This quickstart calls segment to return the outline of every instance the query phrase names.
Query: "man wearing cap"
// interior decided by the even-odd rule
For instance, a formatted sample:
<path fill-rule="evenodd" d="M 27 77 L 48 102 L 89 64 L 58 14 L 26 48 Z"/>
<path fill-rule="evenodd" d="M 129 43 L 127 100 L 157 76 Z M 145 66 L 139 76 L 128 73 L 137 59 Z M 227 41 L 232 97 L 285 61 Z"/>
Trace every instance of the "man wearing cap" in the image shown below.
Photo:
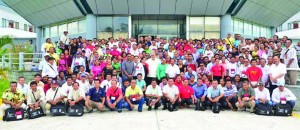
<path fill-rule="evenodd" d="M 95 84 L 94 88 L 89 89 L 89 90 L 88 94 L 86 98 L 85 105 L 87 109 L 87 111 L 92 112 L 93 110 L 93 108 L 97 108 L 100 111 L 102 111 L 104 107 L 105 99 L 105 91 L 104 89 L 100 87 L 100 81 L 101 80 L 97 79 L 95 80 L 94 81 L 94 86 Z"/>
<path fill-rule="evenodd" d="M 86 94 L 87 94 L 90 88 L 89 89 L 89 84 L 87 79 L 87 75 L 84 73 L 83 73 L 79 76 L 81 77 L 79 81 L 78 82 L 81 90 L 82 89 L 85 93 Z"/>
<path fill-rule="evenodd" d="M 54 63 L 54 58 L 50 57 L 48 63 L 49 64 L 46 64 L 43 68 L 42 72 L 42 76 L 46 76 L 47 75 L 55 80 L 56 80 L 58 75 L 58 71 L 57 67 Z"/>
<path fill-rule="evenodd" d="M 273 105 L 274 107 L 278 104 L 286 104 L 291 105 L 289 106 L 293 109 L 295 105 L 297 97 L 296 99 L 296 97 L 288 88 L 284 87 L 284 86 L 283 82 L 280 82 L 278 86 L 278 88 L 274 89 L 272 96 Z"/>
<path fill-rule="evenodd" d="M 106 101 L 107 105 L 110 109 L 112 111 L 116 109 L 117 107 L 118 112 L 121 113 L 122 111 L 123 96 L 121 88 L 117 87 L 117 82 L 118 81 L 114 80 L 112 81 L 111 82 L 111 87 L 108 88 L 106 95 Z"/>
<path fill-rule="evenodd" d="M 30 83 L 30 89 L 28 93 L 27 94 L 27 104 L 30 109 L 33 110 L 39 107 L 41 107 L 44 111 L 44 113 L 46 113 L 45 108 L 46 104 L 46 100 L 44 91 L 42 89 L 38 89 L 37 87 L 37 83 L 34 81 Z"/>
<path fill-rule="evenodd" d="M 40 68 L 38 68 L 41 73 L 43 69 L 43 67 L 47 65 L 50 57 L 49 53 L 45 53 L 44 55 L 44 59 L 40 62 L 39 67 Z"/>
<path fill-rule="evenodd" d="M 266 85 L 262 82 L 259 82 L 257 86 L 258 86 L 258 87 L 254 89 L 255 93 L 255 104 L 258 105 L 259 103 L 266 104 L 270 104 L 268 105 L 272 106 L 272 103 L 270 97 L 270 93 L 268 89 L 266 89 L 264 85 Z"/>
<path fill-rule="evenodd" d="M 253 88 L 249 86 L 249 82 L 248 81 L 244 81 L 243 84 L 243 88 L 241 88 L 238 92 L 238 103 L 237 101 L 236 105 L 240 111 L 241 109 L 242 111 L 242 108 L 246 109 L 246 107 L 250 107 L 250 113 L 253 113 L 254 111 L 255 103 L 254 99 L 255 101 L 255 92 Z"/>
<path fill-rule="evenodd" d="M 65 105 L 66 102 L 63 100 L 68 96 L 63 92 L 62 88 L 59 87 L 57 81 L 55 80 L 53 80 L 51 84 L 51 89 L 49 89 L 46 93 L 46 99 L 47 103 L 46 106 L 46 110 L 50 110 L 50 108 L 52 105 L 56 105 L 60 104 L 61 105 Z"/>
<path fill-rule="evenodd" d="M 78 73 L 80 68 L 80 66 L 84 66 L 85 69 L 86 67 L 85 68 L 86 64 L 84 58 L 83 59 L 80 52 L 76 52 L 76 57 L 73 58 L 72 62 L 71 69 L 73 73 Z"/>

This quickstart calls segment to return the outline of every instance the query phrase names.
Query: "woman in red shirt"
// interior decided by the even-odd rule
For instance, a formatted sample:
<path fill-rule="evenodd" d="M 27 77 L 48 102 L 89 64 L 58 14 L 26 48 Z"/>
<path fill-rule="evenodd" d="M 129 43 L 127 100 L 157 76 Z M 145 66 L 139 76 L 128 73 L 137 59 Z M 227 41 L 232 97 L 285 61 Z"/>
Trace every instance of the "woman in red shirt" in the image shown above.
<path fill-rule="evenodd" d="M 212 69 L 211 67 L 211 71 L 213 78 L 214 79 L 216 79 L 219 83 L 220 81 L 220 79 L 224 79 L 225 68 L 221 65 L 220 64 L 219 58 L 218 60 L 216 57 L 215 61 L 215 65 L 213 65 Z"/>

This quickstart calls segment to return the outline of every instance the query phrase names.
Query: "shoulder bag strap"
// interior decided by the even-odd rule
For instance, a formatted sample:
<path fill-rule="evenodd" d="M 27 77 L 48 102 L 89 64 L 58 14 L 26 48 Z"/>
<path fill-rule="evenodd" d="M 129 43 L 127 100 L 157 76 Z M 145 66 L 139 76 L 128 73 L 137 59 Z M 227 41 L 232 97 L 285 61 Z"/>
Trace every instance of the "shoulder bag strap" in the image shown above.
<path fill-rule="evenodd" d="M 33 96 L 35 101 L 38 101 L 35 96 L 33 91 L 32 90 L 32 94 Z"/>
<path fill-rule="evenodd" d="M 59 88 L 57 88 L 54 95 L 53 100 L 54 101 L 56 95 Z"/>

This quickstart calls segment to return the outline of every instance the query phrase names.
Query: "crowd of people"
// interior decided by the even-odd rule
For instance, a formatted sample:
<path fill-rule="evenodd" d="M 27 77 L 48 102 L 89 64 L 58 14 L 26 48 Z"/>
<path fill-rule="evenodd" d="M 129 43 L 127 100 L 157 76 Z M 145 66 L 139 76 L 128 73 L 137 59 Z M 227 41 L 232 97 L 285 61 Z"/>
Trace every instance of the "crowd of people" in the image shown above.
<path fill-rule="evenodd" d="M 19 77 L 18 82 L 10 82 L 10 88 L 3 92 L 0 117 L 4 110 L 11 107 L 15 108 L 34 109 L 41 106 L 46 112 L 52 105 L 63 104 L 69 107 L 79 104 L 86 108 L 87 112 L 93 112 L 93 108 L 102 111 L 105 107 L 112 111 L 116 110 L 120 113 L 124 107 L 130 111 L 134 110 L 136 103 L 138 106 L 137 111 L 142 112 L 144 103 L 148 106 L 148 110 L 157 109 L 162 105 L 164 110 L 174 111 L 196 105 L 195 110 L 204 110 L 210 108 L 216 103 L 220 103 L 223 110 L 228 109 L 244 111 L 249 106 L 250 112 L 254 112 L 255 106 L 260 103 L 275 106 L 283 101 L 293 108 L 297 97 L 284 85 L 289 84 L 293 85 L 297 84 L 297 72 L 298 64 L 296 46 L 292 46 L 292 40 L 285 37 L 279 39 L 276 35 L 270 39 L 262 37 L 254 39 L 245 39 L 238 34 L 233 37 L 229 34 L 225 39 L 189 39 L 175 38 L 168 40 L 158 37 L 139 37 L 138 40 L 132 37 L 127 40 L 122 38 L 96 39 L 75 38 L 70 39 L 66 30 L 58 42 L 54 45 L 49 37 L 41 50 L 45 52 L 44 58 L 39 65 L 40 73 L 36 74 L 28 84 L 25 83 L 25 77 Z"/>

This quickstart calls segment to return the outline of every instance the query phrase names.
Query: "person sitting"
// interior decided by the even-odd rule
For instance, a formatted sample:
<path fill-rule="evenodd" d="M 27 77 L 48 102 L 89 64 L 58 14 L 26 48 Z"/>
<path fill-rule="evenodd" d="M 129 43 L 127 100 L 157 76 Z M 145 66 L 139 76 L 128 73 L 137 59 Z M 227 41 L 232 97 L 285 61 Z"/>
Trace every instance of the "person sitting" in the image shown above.
<path fill-rule="evenodd" d="M 130 86 L 126 88 L 125 95 L 125 97 L 126 101 L 124 105 L 129 111 L 133 111 L 131 110 L 134 109 L 134 105 L 132 104 L 138 104 L 138 111 L 141 112 L 142 112 L 142 110 L 144 102 L 143 93 L 140 87 L 136 85 L 136 80 L 132 79 L 131 81 L 131 85 Z"/>
<path fill-rule="evenodd" d="M 278 88 L 274 89 L 272 96 L 273 105 L 274 107 L 278 105 L 276 104 L 286 104 L 291 105 L 289 106 L 293 109 L 295 105 L 296 99 L 297 99 L 296 97 L 288 88 L 284 87 L 284 84 L 280 83 L 279 83 Z"/>
<path fill-rule="evenodd" d="M 226 83 L 225 87 L 223 89 L 225 93 L 225 95 L 227 106 L 225 107 L 230 108 L 234 111 L 237 111 L 237 108 L 235 104 L 237 101 L 237 89 L 235 85 L 232 85 L 231 81 L 229 80 L 227 80 Z"/>
<path fill-rule="evenodd" d="M 117 87 L 117 82 L 116 80 L 112 80 L 111 83 L 111 87 L 108 88 L 106 95 L 106 101 L 107 105 L 110 109 L 112 111 L 117 108 L 119 114 L 120 112 L 121 114 L 122 110 L 123 96 L 121 88 Z"/>
<path fill-rule="evenodd" d="M 11 82 L 10 83 L 10 88 L 4 91 L 2 97 L 2 105 L 0 107 L 0 117 L 2 117 L 3 116 L 6 109 L 11 108 L 11 107 L 15 109 L 19 109 L 21 108 L 25 110 L 26 108 L 26 106 L 24 102 L 25 98 L 23 94 L 20 90 L 17 89 L 17 82 L 13 81 Z"/>
<path fill-rule="evenodd" d="M 170 112 L 179 110 L 175 107 L 179 104 L 178 98 L 179 100 L 179 92 L 178 87 L 174 85 L 174 79 L 170 78 L 167 85 L 163 87 L 163 96 L 162 101 L 164 106 L 162 110 L 170 109 L 169 110 Z M 167 105 L 168 104 L 170 105 Z"/>
<path fill-rule="evenodd" d="M 208 97 L 207 103 L 206 103 L 208 107 L 212 108 L 212 106 L 216 103 L 220 103 L 221 105 L 220 109 L 221 108 L 222 109 L 226 106 L 225 104 L 226 100 L 224 95 L 225 95 L 223 88 L 220 86 L 218 86 L 218 82 L 217 80 L 213 80 L 212 83 L 212 87 L 209 87 L 207 91 L 207 99 Z"/>
<path fill-rule="evenodd" d="M 187 108 L 190 108 L 191 103 L 192 104 L 194 104 L 195 100 L 194 99 L 194 91 L 192 87 L 188 85 L 188 81 L 189 83 L 188 79 L 185 79 L 183 82 L 183 86 L 181 87 L 179 87 L 179 95 L 180 93 L 179 101 L 181 105 L 181 108 L 184 108 L 185 104 Z"/>
<path fill-rule="evenodd" d="M 68 95 L 68 98 L 67 109 L 70 107 L 72 107 L 76 105 L 76 104 L 81 106 L 84 107 L 85 105 L 85 94 L 84 90 L 80 89 L 79 88 L 79 84 L 80 83 L 77 82 L 73 83 L 73 87 L 70 91 Z"/>
<path fill-rule="evenodd" d="M 197 84 L 196 84 L 193 86 L 194 94 L 195 97 L 194 98 L 195 101 L 194 101 L 196 105 L 196 109 L 194 110 L 200 110 L 201 108 L 200 109 L 200 104 L 202 104 L 202 106 L 204 109 L 205 111 L 206 106 L 205 102 L 207 93 L 207 87 L 206 85 L 202 83 L 202 79 L 200 78 L 197 79 Z"/>
<path fill-rule="evenodd" d="M 42 89 L 38 89 L 37 87 L 37 83 L 34 81 L 30 83 L 30 89 L 28 93 L 27 94 L 27 103 L 28 107 L 32 110 L 34 110 L 40 107 L 44 112 L 45 113 L 46 113 L 45 108 L 46 104 L 46 100 L 44 91 Z"/>
<path fill-rule="evenodd" d="M 45 110 L 50 110 L 50 107 L 54 105 L 65 105 L 66 101 L 63 100 L 67 97 L 65 91 L 64 93 L 63 89 L 58 86 L 58 82 L 55 80 L 53 80 L 51 84 L 51 88 L 46 92 L 46 99 L 47 103 L 45 108 L 47 109 Z"/>
<path fill-rule="evenodd" d="M 255 100 L 255 92 L 253 88 L 249 86 L 249 82 L 248 81 L 244 81 L 243 83 L 243 87 L 238 91 L 238 103 L 237 101 L 236 105 L 240 111 L 241 110 L 242 110 L 243 107 L 245 112 L 246 108 L 246 107 L 250 107 L 250 113 L 253 113 L 254 111 L 255 103 L 254 98 Z"/>
<path fill-rule="evenodd" d="M 259 82 L 258 85 L 258 87 L 254 89 L 255 93 L 255 104 L 258 105 L 259 103 L 266 104 L 270 104 L 268 105 L 272 106 L 272 102 L 270 98 L 270 93 L 268 89 L 266 89 L 264 85 L 266 85 L 262 82 Z"/>
<path fill-rule="evenodd" d="M 100 81 L 99 79 L 95 79 L 94 81 L 94 85 L 95 85 L 93 88 L 89 89 L 89 90 L 88 94 L 86 98 L 85 105 L 87 109 L 88 113 L 93 112 L 93 108 L 97 108 L 100 112 L 101 111 L 104 109 L 105 97 L 105 92 L 104 88 L 101 88 L 100 85 Z"/>
<path fill-rule="evenodd" d="M 151 85 L 150 85 L 147 87 L 145 95 L 146 95 L 146 103 L 148 107 L 148 111 L 151 111 L 152 107 L 153 105 L 154 107 L 154 109 L 157 110 L 159 106 L 160 108 L 161 104 L 161 100 L 160 100 L 162 96 L 162 92 L 160 87 L 157 85 L 156 80 L 152 80 Z"/>

